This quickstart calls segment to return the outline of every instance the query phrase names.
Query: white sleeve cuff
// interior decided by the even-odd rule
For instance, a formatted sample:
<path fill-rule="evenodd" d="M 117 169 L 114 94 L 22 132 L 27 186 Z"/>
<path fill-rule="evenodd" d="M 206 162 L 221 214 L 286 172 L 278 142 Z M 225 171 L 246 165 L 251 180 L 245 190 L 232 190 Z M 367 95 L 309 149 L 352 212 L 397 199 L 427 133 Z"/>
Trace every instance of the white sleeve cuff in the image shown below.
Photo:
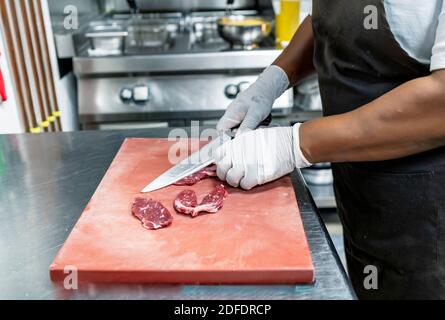
<path fill-rule="evenodd" d="M 293 147 L 295 160 L 295 164 L 297 168 L 304 168 L 312 166 L 312 164 L 306 159 L 301 150 L 300 145 L 300 137 L 299 135 L 301 123 L 298 123 L 293 126 Z"/>
<path fill-rule="evenodd" d="M 431 60 L 430 71 L 432 72 L 441 69 L 445 69 L 445 52 L 442 54 L 436 54 L 432 56 Z"/>
<path fill-rule="evenodd" d="M 434 44 L 432 48 L 432 54 L 430 67 L 430 71 L 434 71 L 440 69 L 445 69 L 445 3 L 444 1 L 438 20 L 438 24 L 436 30 L 435 40 Z"/>

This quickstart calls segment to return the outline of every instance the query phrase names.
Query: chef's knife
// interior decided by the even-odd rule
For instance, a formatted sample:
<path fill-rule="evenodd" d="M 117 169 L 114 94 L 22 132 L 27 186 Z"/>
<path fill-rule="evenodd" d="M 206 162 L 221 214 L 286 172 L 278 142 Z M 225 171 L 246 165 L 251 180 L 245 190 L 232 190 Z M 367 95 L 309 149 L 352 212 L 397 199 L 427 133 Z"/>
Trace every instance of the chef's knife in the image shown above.
<path fill-rule="evenodd" d="M 215 161 L 213 155 L 214 150 L 232 138 L 227 134 L 223 133 L 202 148 L 168 170 L 144 188 L 141 192 L 146 193 L 154 191 L 168 186 L 211 165 Z"/>
<path fill-rule="evenodd" d="M 148 193 L 171 185 L 178 181 L 203 169 L 215 162 L 213 155 L 214 151 L 220 146 L 233 138 L 233 134 L 223 133 L 212 140 L 212 141 L 190 156 L 174 166 L 165 172 L 153 181 L 142 190 L 141 193 Z M 267 126 L 271 123 L 272 117 L 270 114 L 259 126 Z"/>

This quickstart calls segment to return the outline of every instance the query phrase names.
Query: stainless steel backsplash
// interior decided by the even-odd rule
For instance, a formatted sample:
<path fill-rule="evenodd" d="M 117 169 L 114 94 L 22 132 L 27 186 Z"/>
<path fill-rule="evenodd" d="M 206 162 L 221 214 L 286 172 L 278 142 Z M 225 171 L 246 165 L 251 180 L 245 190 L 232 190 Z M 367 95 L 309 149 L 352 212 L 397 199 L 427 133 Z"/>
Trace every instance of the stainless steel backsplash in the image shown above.
<path fill-rule="evenodd" d="M 48 0 L 50 11 L 52 15 L 62 15 L 65 7 L 69 5 L 74 5 L 77 9 L 79 14 L 86 14 L 86 13 L 90 14 L 99 13 L 103 6 L 103 0 Z"/>
<path fill-rule="evenodd" d="M 225 10 L 227 0 L 135 0 L 140 10 L 148 12 L 153 11 L 181 11 L 212 10 Z M 48 0 L 49 5 L 52 15 L 62 15 L 64 8 L 68 5 L 73 5 L 77 7 L 79 14 L 95 14 L 112 11 L 123 12 L 128 12 L 130 9 L 126 0 Z M 233 7 L 235 9 L 271 9 L 271 0 L 235 0 Z"/>
<path fill-rule="evenodd" d="M 221 10 L 225 9 L 227 0 L 136 0 L 140 10 L 145 11 L 183 11 L 206 10 Z M 235 0 L 233 8 L 236 9 L 250 9 L 258 7 L 271 7 L 270 0 Z M 117 11 L 130 11 L 126 0 L 103 0 L 105 3 L 105 7 L 111 9 L 113 8 Z"/>

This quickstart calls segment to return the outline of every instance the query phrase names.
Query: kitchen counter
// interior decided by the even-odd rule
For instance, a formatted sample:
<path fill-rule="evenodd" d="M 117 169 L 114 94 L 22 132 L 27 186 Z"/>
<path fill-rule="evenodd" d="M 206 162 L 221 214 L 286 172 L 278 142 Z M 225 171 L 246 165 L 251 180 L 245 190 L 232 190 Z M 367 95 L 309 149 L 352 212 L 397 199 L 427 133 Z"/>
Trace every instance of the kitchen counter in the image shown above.
<path fill-rule="evenodd" d="M 67 291 L 59 284 L 52 283 L 49 278 L 49 266 L 81 214 L 122 143 L 126 137 L 168 137 L 168 128 L 121 131 L 60 133 L 32 135 L 0 135 L 0 221 L 0 299 L 225 299 L 354 299 L 355 297 L 339 258 L 299 172 L 295 172 L 292 177 L 316 272 L 316 282 L 312 285 L 305 285 L 193 286 L 166 285 L 88 284 L 81 283 L 77 291 Z"/>

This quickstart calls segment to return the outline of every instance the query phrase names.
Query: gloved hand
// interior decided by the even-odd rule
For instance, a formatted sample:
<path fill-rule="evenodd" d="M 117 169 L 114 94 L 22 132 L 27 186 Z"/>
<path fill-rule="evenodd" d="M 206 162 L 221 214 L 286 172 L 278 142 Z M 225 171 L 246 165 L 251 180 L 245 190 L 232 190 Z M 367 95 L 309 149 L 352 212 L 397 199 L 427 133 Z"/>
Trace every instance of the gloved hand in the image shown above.
<path fill-rule="evenodd" d="M 270 114 L 274 101 L 282 95 L 286 91 L 289 86 L 289 81 L 285 72 L 278 66 L 272 65 L 265 69 L 256 81 L 247 89 L 239 94 L 237 98 L 229 105 L 224 115 L 218 122 L 217 127 L 217 131 L 225 131 L 241 124 L 237 134 L 238 135 L 243 132 L 256 129 L 261 122 Z"/>
<path fill-rule="evenodd" d="M 249 190 L 258 185 L 264 184 L 277 179 L 291 172 L 296 168 L 303 168 L 311 165 L 301 152 L 300 145 L 299 131 L 301 123 L 297 123 L 294 127 L 280 127 L 260 129 L 247 132 L 224 144 L 215 150 L 215 159 L 217 167 L 217 174 L 219 178 L 234 187 L 240 186 L 244 189 Z"/>

